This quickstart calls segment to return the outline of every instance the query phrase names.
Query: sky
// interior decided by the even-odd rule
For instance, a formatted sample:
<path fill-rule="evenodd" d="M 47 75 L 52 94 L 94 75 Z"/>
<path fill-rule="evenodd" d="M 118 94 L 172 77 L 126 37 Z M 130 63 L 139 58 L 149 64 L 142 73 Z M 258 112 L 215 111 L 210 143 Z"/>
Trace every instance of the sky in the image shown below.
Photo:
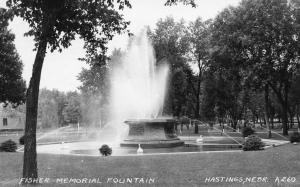
<path fill-rule="evenodd" d="M 150 26 L 153 30 L 157 21 L 168 16 L 172 16 L 176 20 L 184 19 L 188 22 L 193 21 L 198 17 L 200 17 L 204 20 L 213 18 L 221 11 L 230 5 L 235 6 L 241 1 L 239 0 L 196 0 L 197 4 L 197 8 L 193 8 L 190 6 L 176 5 L 178 6 L 164 6 L 165 0 L 131 0 L 132 8 L 120 12 L 123 14 L 125 19 L 131 22 L 129 28 L 132 33 L 137 33 L 146 26 Z M 80 82 L 77 77 L 81 70 L 89 67 L 83 62 L 77 59 L 84 56 L 83 43 L 80 39 L 76 39 L 68 49 L 64 49 L 61 53 L 56 52 L 52 53 L 48 52 L 45 59 L 41 77 L 40 88 L 57 89 L 61 91 L 74 91 L 80 86 Z M 23 77 L 28 85 L 32 72 L 32 66 L 35 58 L 34 43 L 33 38 L 29 37 L 24 37 L 24 33 L 29 29 L 28 24 L 19 18 L 15 18 L 10 24 L 9 28 L 16 35 L 15 44 L 18 52 L 24 65 L 23 72 Z M 115 48 L 125 49 L 128 39 L 127 35 L 117 35 L 108 45 L 110 52 Z M 0 7 L 5 7 L 6 0 L 0 0 Z"/>

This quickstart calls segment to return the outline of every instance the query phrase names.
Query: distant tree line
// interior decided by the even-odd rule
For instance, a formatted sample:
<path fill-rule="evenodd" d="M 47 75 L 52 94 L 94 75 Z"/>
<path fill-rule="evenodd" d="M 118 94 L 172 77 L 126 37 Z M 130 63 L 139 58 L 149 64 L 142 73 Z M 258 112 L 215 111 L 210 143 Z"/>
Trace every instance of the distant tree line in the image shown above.
<path fill-rule="evenodd" d="M 55 90 L 41 89 L 40 92 L 39 99 L 38 122 L 38 127 L 43 128 L 55 128 L 65 126 L 65 125 L 81 123 L 82 119 L 81 118 L 81 97 L 79 93 L 75 91 L 76 92 L 68 92 L 66 93 Z"/>
<path fill-rule="evenodd" d="M 51 90 L 44 88 L 40 90 L 39 94 L 38 119 L 37 118 L 38 128 L 40 129 L 57 128 L 72 124 L 82 123 L 83 119 L 82 118 L 82 113 L 83 109 L 82 104 L 82 98 L 80 93 L 76 91 L 64 92 L 59 91 L 55 89 Z M 25 115 L 26 108 L 26 104 L 22 104 L 15 109 L 17 110 Z"/>

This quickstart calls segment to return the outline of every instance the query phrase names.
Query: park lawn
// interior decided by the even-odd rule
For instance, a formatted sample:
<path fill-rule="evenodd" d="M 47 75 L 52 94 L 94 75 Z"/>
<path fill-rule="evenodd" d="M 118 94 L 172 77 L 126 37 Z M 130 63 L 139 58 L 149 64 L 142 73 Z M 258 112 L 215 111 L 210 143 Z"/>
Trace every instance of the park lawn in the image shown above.
<path fill-rule="evenodd" d="M 63 155 L 57 155 L 39 154 L 38 159 L 39 177 L 49 177 L 52 183 L 40 185 L 43 186 L 115 186 L 117 185 L 106 183 L 107 178 L 112 177 L 120 178 L 133 177 L 148 177 L 155 178 L 155 184 L 141 186 L 160 186 L 164 187 L 171 186 L 250 186 L 275 186 L 275 177 L 283 177 L 287 176 L 296 177 L 297 181 L 292 186 L 300 186 L 300 155 L 300 145 L 287 144 L 282 146 L 268 149 L 263 151 L 249 152 L 234 152 L 212 153 L 177 154 L 141 156 L 109 157 L 95 157 Z M 0 186 L 16 186 L 21 175 L 22 161 L 22 153 L 0 153 Z M 218 177 L 216 176 L 241 177 L 268 177 L 269 182 L 256 184 L 254 183 L 247 183 L 243 185 L 240 183 L 205 183 L 205 177 Z M 94 184 L 64 185 L 54 183 L 57 178 L 95 178 L 101 178 L 102 184 Z M 134 185 L 130 184 L 120 184 L 116 186 L 138 186 L 138 184 Z"/>

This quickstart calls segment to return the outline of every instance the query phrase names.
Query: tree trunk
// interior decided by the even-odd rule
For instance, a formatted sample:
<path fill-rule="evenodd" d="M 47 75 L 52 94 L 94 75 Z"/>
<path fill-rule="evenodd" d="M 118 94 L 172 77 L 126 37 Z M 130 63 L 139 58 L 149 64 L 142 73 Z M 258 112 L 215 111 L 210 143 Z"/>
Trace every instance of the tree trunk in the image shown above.
<path fill-rule="evenodd" d="M 25 136 L 24 138 L 25 142 L 24 147 L 23 174 L 23 178 L 29 178 L 38 179 L 37 163 L 36 142 L 37 113 L 38 109 L 38 104 L 39 88 L 42 69 L 43 64 L 46 53 L 47 44 L 46 33 L 49 28 L 49 24 L 44 22 L 42 33 L 42 35 L 38 44 L 38 48 L 37 52 L 33 66 L 32 76 L 30 80 L 29 86 L 27 90 L 26 99 L 26 113 L 25 132 Z"/>
<path fill-rule="evenodd" d="M 284 96 L 284 100 L 282 104 L 283 110 L 282 122 L 283 128 L 283 135 L 288 135 L 288 86 L 289 85 L 285 84 L 285 89 L 284 89 L 285 91 Z"/>
<path fill-rule="evenodd" d="M 296 114 L 298 126 L 298 131 L 300 128 L 300 122 L 299 115 L 299 111 L 300 109 L 298 104 L 297 107 Z"/>
<path fill-rule="evenodd" d="M 282 107 L 283 107 L 282 121 L 283 135 L 288 135 L 288 123 L 287 108 L 285 102 Z"/>
<path fill-rule="evenodd" d="M 290 115 L 290 128 L 293 128 L 294 124 L 294 120 L 293 119 L 294 117 L 291 113 Z"/>
<path fill-rule="evenodd" d="M 197 97 L 196 102 L 196 106 L 194 116 L 195 114 L 195 119 L 199 119 L 200 107 L 200 101 Z"/>
<path fill-rule="evenodd" d="M 267 83 L 265 86 L 265 122 L 267 127 L 268 133 L 268 138 L 271 138 L 272 136 L 270 127 L 269 118 L 269 88 Z"/>
<path fill-rule="evenodd" d="M 281 87 L 279 91 L 274 85 L 270 84 L 269 84 L 275 93 L 280 104 L 281 105 L 282 113 L 280 117 L 282 118 L 282 121 L 283 135 L 287 136 L 288 134 L 288 94 L 289 90 L 288 87 L 288 83 L 286 80 L 284 83 L 284 87 L 283 94 L 281 89 Z"/>
<path fill-rule="evenodd" d="M 255 120 L 254 124 L 258 123 L 257 124 L 259 123 L 259 118 L 257 114 L 256 117 L 256 122 Z"/>
<path fill-rule="evenodd" d="M 233 126 L 232 126 L 234 130 L 234 133 L 237 128 L 238 119 L 237 121 L 237 119 L 233 119 Z"/>
<path fill-rule="evenodd" d="M 263 123 L 261 118 L 259 118 L 259 123 L 262 128 L 262 123 Z"/>
<path fill-rule="evenodd" d="M 195 134 L 198 134 L 199 133 L 198 122 L 195 122 L 194 124 L 195 128 L 194 126 L 195 129 L 194 130 Z"/>
<path fill-rule="evenodd" d="M 198 55 L 197 63 L 199 72 L 198 75 L 197 85 L 196 96 L 196 103 L 195 118 L 198 119 L 199 119 L 200 109 L 200 102 L 201 88 L 203 69 L 201 65 L 202 65 L 201 62 L 201 57 L 202 56 Z"/>
<path fill-rule="evenodd" d="M 297 114 L 297 117 L 298 129 L 300 129 L 300 123 L 299 114 Z"/>
<path fill-rule="evenodd" d="M 290 110 L 288 111 L 290 119 L 290 128 L 293 128 L 294 124 L 294 120 L 295 110 L 295 106 L 292 107 L 288 109 Z"/>
<path fill-rule="evenodd" d="M 271 128 L 274 129 L 274 116 L 271 116 Z"/>
<path fill-rule="evenodd" d="M 274 112 L 275 109 L 274 108 L 270 103 L 269 101 L 269 107 L 270 111 L 269 109 L 269 115 L 271 123 L 271 129 L 274 129 L 274 122 L 275 110 Z"/>
<path fill-rule="evenodd" d="M 255 117 L 255 116 L 252 116 L 252 121 L 254 125 L 256 120 Z M 244 122 L 243 126 L 245 127 L 246 126 Z"/>

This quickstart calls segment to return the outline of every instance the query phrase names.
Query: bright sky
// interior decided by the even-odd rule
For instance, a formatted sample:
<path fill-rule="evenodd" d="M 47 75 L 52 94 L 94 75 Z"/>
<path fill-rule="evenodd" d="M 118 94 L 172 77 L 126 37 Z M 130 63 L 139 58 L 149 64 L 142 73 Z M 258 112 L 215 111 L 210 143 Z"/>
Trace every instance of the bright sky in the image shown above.
<path fill-rule="evenodd" d="M 187 21 L 194 21 L 197 17 L 201 17 L 204 20 L 215 17 L 221 10 L 230 5 L 236 6 L 241 0 L 196 0 L 199 7 L 195 8 L 181 5 L 167 7 L 163 5 L 166 0 L 131 0 L 132 9 L 126 9 L 123 13 L 126 20 L 131 21 L 130 30 L 132 33 L 136 33 L 145 26 L 148 25 L 153 29 L 156 23 L 160 18 L 164 18 L 168 16 L 172 16 L 177 20 L 184 19 Z M 77 89 L 80 85 L 80 81 L 77 80 L 77 77 L 82 68 L 87 66 L 84 62 L 78 61 L 78 58 L 84 57 L 83 42 L 78 39 L 73 42 L 71 47 L 62 51 L 62 53 L 55 52 L 46 54 L 41 80 L 41 88 L 56 89 L 63 91 L 72 91 Z M 28 85 L 31 75 L 33 62 L 35 57 L 35 53 L 33 50 L 34 43 L 32 38 L 22 36 L 29 29 L 27 23 L 16 17 L 10 25 L 11 30 L 16 36 L 15 43 L 18 52 L 24 65 L 23 76 Z M 127 41 L 127 35 L 122 36 L 116 36 L 109 45 L 110 51 L 114 48 L 125 48 Z M 0 7 L 5 7 L 6 0 L 0 0 Z"/>

